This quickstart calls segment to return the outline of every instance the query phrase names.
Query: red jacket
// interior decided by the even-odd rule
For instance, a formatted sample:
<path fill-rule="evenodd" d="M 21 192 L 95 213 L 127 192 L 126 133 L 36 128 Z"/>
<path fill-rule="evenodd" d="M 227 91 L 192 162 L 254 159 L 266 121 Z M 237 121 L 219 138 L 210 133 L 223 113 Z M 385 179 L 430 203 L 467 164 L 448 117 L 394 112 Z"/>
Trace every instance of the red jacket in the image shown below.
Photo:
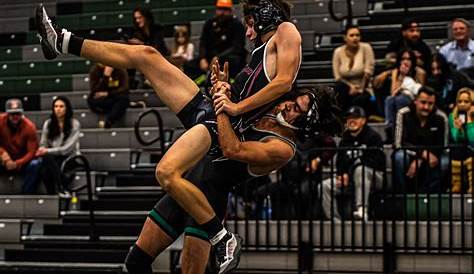
<path fill-rule="evenodd" d="M 8 114 L 3 112 L 0 116 L 0 155 L 5 151 L 10 155 L 11 159 L 15 161 L 19 169 L 32 160 L 38 147 L 38 142 L 36 132 L 36 127 L 32 121 L 25 117 L 22 120 L 17 131 L 13 133 L 7 123 L 8 119 Z"/>

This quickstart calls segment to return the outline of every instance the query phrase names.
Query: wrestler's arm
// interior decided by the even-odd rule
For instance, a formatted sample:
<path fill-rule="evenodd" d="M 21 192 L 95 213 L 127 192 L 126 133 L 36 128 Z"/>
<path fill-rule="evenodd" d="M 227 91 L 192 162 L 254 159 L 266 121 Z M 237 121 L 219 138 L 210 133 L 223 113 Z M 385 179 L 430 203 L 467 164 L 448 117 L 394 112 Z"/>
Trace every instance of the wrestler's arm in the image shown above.
<path fill-rule="evenodd" d="M 278 98 L 289 91 L 290 91 L 293 82 L 297 75 L 301 58 L 301 37 L 297 29 L 292 23 L 284 22 L 278 28 L 275 38 L 275 42 L 277 54 L 276 63 L 276 75 L 270 83 L 253 95 L 237 103 L 237 113 L 232 113 L 233 116 L 248 112 L 272 101 Z"/>
<path fill-rule="evenodd" d="M 230 159 L 247 163 L 251 166 L 263 166 L 274 169 L 279 167 L 288 162 L 294 156 L 294 151 L 292 147 L 285 142 L 275 138 L 272 138 L 265 141 L 247 141 L 241 142 L 235 133 L 230 122 L 228 115 L 224 113 L 222 113 L 217 116 L 218 134 L 218 139 L 220 147 L 225 157 Z"/>

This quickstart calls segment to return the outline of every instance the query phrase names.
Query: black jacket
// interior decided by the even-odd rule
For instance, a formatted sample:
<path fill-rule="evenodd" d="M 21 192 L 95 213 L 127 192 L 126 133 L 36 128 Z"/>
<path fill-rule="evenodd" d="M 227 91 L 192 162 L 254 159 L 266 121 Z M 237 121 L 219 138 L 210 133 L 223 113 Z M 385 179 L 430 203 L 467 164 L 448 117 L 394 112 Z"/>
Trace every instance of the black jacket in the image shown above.
<path fill-rule="evenodd" d="M 380 171 L 384 170 L 386 165 L 386 158 L 383 149 L 383 142 L 381 136 L 369 126 L 365 125 L 361 132 L 355 137 L 351 135 L 348 131 L 344 132 L 341 142 L 339 144 L 339 148 L 336 161 L 337 169 L 337 174 L 340 175 L 344 173 L 349 173 L 354 168 L 359 165 L 367 166 Z"/>
<path fill-rule="evenodd" d="M 225 59 L 229 56 L 237 56 L 245 59 L 246 52 L 245 49 L 245 28 L 237 17 L 229 16 L 225 17 L 213 17 L 205 22 L 200 39 L 199 59 L 206 58 L 210 62 L 212 58 L 217 56 L 220 59 Z"/>
<path fill-rule="evenodd" d="M 427 122 L 422 128 L 416 112 L 416 107 L 413 102 L 411 105 L 400 109 L 397 114 L 395 126 L 395 148 L 407 148 L 408 153 L 415 154 L 421 153 L 428 146 L 435 146 L 427 150 L 439 157 L 443 151 L 442 147 L 447 145 L 448 139 L 448 121 L 446 115 L 441 111 L 435 108 L 429 116 Z M 415 146 L 426 146 L 423 148 L 415 148 Z"/>

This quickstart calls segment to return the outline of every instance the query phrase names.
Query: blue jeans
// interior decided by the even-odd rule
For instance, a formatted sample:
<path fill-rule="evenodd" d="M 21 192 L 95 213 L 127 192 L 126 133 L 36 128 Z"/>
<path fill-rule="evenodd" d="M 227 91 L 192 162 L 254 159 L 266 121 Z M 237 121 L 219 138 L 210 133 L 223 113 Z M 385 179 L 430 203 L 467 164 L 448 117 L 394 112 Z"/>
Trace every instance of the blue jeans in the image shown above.
<path fill-rule="evenodd" d="M 22 194 L 35 194 L 37 191 L 39 175 L 39 173 L 41 165 L 41 160 L 39 159 L 34 159 L 20 169 L 20 173 L 24 176 L 24 180 L 22 190 Z"/>
<path fill-rule="evenodd" d="M 394 182 L 392 184 L 396 191 L 400 193 L 416 191 L 422 193 L 437 193 L 444 190 L 444 186 L 442 184 L 442 180 L 448 170 L 449 162 L 448 156 L 445 154 L 441 154 L 438 165 L 432 168 L 430 167 L 424 162 L 419 166 L 415 177 L 409 185 L 407 185 L 407 179 L 406 173 L 414 157 L 414 156 L 406 154 L 404 150 L 399 150 L 394 153 L 393 166 L 393 178 Z"/>
<path fill-rule="evenodd" d="M 412 100 L 409 96 L 400 93 L 395 96 L 388 96 L 385 100 L 385 120 L 390 128 L 393 128 L 396 115 L 397 115 L 398 110 L 410 104 Z"/>

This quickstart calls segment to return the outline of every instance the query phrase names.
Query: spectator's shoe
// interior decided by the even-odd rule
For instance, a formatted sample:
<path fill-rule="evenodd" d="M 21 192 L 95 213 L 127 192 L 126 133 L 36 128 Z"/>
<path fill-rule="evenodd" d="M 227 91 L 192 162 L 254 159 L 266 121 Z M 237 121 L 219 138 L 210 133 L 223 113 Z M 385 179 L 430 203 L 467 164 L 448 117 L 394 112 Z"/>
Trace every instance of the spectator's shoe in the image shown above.
<path fill-rule="evenodd" d="M 72 34 L 65 29 L 60 29 L 57 25 L 52 22 L 47 13 L 43 5 L 39 4 L 36 9 L 36 20 L 35 22 L 43 53 L 46 59 L 50 60 L 56 58 L 59 54 L 67 52 L 67 45 L 63 41 L 66 35 L 68 41 L 71 35 Z"/>
<path fill-rule="evenodd" d="M 361 206 L 359 206 L 357 210 L 353 212 L 354 219 L 362 220 L 367 221 L 368 221 L 368 213 L 366 208 Z"/>
<path fill-rule="evenodd" d="M 235 269 L 238 265 L 240 260 L 241 250 L 242 238 L 236 234 L 228 232 L 217 244 L 213 246 L 213 257 L 215 257 L 210 260 L 214 260 L 214 272 L 220 274 L 229 272 Z"/>

